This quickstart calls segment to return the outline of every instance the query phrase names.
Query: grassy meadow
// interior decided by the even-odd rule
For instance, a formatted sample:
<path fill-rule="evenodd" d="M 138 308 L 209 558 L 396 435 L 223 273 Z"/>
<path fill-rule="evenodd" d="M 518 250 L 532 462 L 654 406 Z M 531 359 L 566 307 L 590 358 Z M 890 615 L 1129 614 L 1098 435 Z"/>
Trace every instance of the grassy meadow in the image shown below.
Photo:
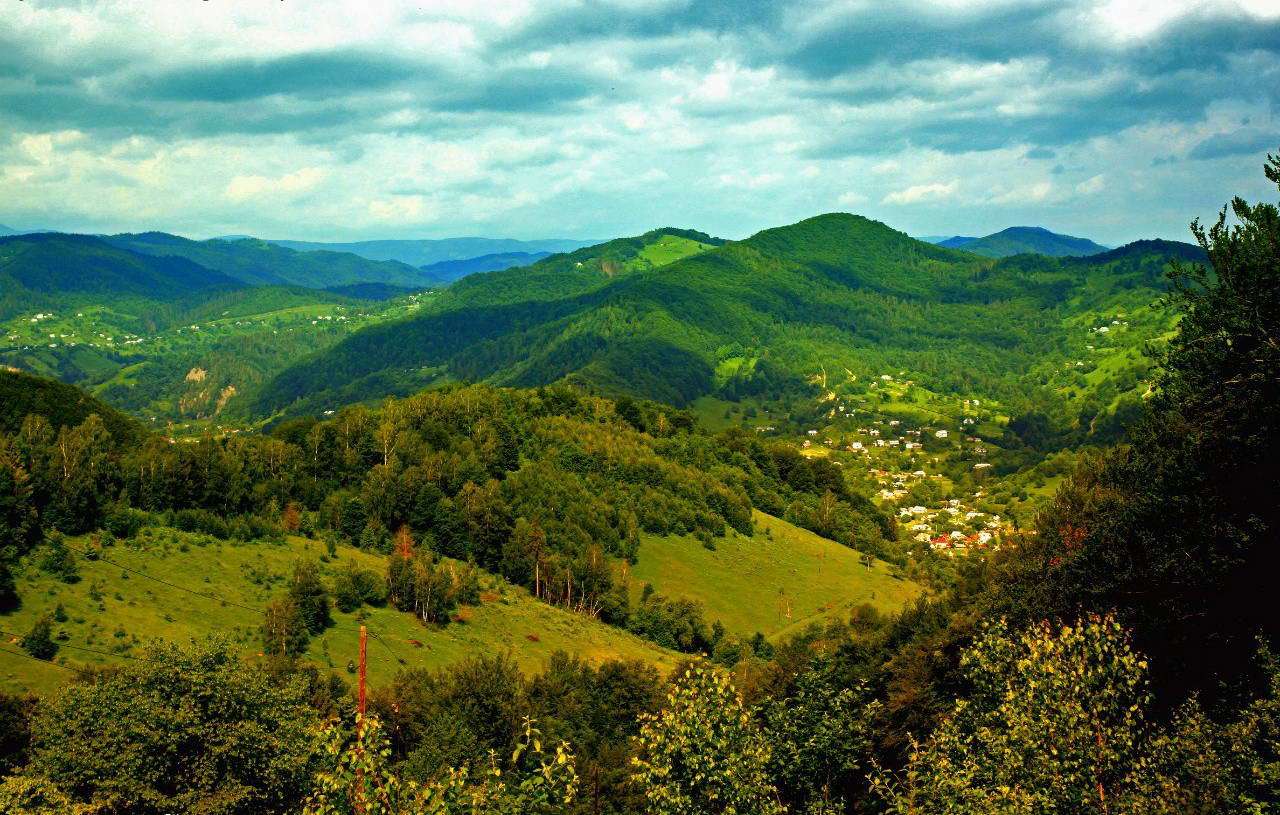
<path fill-rule="evenodd" d="M 0 654 L 0 689 L 42 693 L 74 678 L 74 673 L 12 654 L 21 650 L 14 636 L 24 634 L 38 618 L 62 607 L 66 619 L 53 625 L 61 646 L 55 662 L 75 667 L 117 664 L 142 652 L 141 646 L 155 637 L 180 642 L 217 633 L 230 637 L 250 658 L 260 653 L 261 608 L 283 590 L 294 563 L 300 558 L 319 559 L 326 549 L 316 541 L 291 536 L 285 544 L 223 542 L 174 530 L 149 528 L 132 544 L 121 543 L 105 549 L 102 561 L 78 557 L 80 581 L 67 585 L 27 561 L 17 579 L 24 606 L 0 618 L 7 654 Z M 455 622 L 443 627 L 422 625 L 414 616 L 388 607 L 363 609 L 350 615 L 334 611 L 334 626 L 312 640 L 308 658 L 347 676 L 347 663 L 357 657 L 358 626 L 363 620 L 369 629 L 368 674 L 372 686 L 384 684 L 406 667 L 438 668 L 475 654 L 509 653 L 526 671 L 536 670 L 558 649 L 594 662 L 609 658 L 640 659 L 665 670 L 673 667 L 680 656 L 618 629 L 535 600 L 523 589 L 486 574 L 481 605 L 461 608 Z M 385 557 L 340 545 L 336 557 L 320 564 L 327 582 L 351 561 L 381 575 L 385 568 Z M 69 539 L 69 546 L 83 550 L 89 546 L 88 537 Z M 174 584 L 169 587 L 136 572 Z M 193 590 L 219 599 L 195 596 Z"/>
<path fill-rule="evenodd" d="M 802 629 L 810 623 L 829 617 L 847 616 L 851 608 L 868 602 L 884 613 L 897 610 L 921 594 L 922 587 L 894 575 L 892 566 L 879 560 L 864 566 L 860 553 L 774 517 L 756 511 L 756 534 L 750 538 L 738 535 L 716 540 L 712 551 L 692 537 L 643 537 L 638 562 L 630 571 L 631 589 L 637 598 L 646 582 L 652 584 L 656 592 L 668 597 L 693 599 L 703 603 L 708 624 L 718 619 L 729 632 L 747 636 L 759 631 L 772 638 Z"/>

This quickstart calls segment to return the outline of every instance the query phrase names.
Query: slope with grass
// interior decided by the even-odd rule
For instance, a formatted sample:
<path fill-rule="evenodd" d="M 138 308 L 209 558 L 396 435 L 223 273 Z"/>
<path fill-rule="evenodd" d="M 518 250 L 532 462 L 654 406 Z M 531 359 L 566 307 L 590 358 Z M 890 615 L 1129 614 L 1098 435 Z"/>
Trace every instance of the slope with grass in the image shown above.
<path fill-rule="evenodd" d="M 853 608 L 867 602 L 885 614 L 898 610 L 922 594 L 922 587 L 901 577 L 893 566 L 875 559 L 865 563 L 859 552 L 756 510 L 754 536 L 731 535 L 715 542 L 712 550 L 691 536 L 643 536 L 637 563 L 630 571 L 631 591 L 637 599 L 646 583 L 659 594 L 672 599 L 691 599 L 702 604 L 707 622 L 719 620 L 728 632 L 746 637 L 760 631 L 771 639 L 829 617 L 847 617 Z"/>
<path fill-rule="evenodd" d="M 55 661 L 75 667 L 117 664 L 141 651 L 138 646 L 155 637 L 179 642 L 214 634 L 229 635 L 247 657 L 260 654 L 261 609 L 282 591 L 296 560 L 326 558 L 324 544 L 293 536 L 284 543 L 233 543 L 171 529 L 149 527 L 137 539 L 105 548 L 100 561 L 79 557 L 80 581 L 70 585 L 41 572 L 30 557 L 19 567 L 18 584 L 23 606 L 0 620 L 7 652 L 20 650 L 12 635 L 24 635 L 36 620 L 61 606 L 66 619 L 53 625 L 61 648 Z M 368 648 L 369 680 L 374 687 L 384 685 L 405 667 L 438 668 L 477 654 L 509 653 L 526 671 L 538 670 L 554 651 L 562 650 L 596 663 L 605 659 L 639 659 L 668 671 L 680 656 L 619 629 L 533 599 L 526 591 L 486 574 L 481 604 L 460 609 L 459 620 L 444 626 L 425 626 L 412 615 L 383 606 L 349 614 L 334 611 L 334 625 L 312 640 L 307 658 L 350 679 L 346 664 L 357 657 L 358 627 L 364 621 L 372 635 Z M 74 673 L 17 656 L 0 654 L 0 689 L 42 693 L 73 678 Z M 350 562 L 383 575 L 386 557 L 339 545 L 336 557 L 320 567 L 327 582 Z M 69 545 L 84 552 L 93 545 L 89 536 L 69 539 Z"/>

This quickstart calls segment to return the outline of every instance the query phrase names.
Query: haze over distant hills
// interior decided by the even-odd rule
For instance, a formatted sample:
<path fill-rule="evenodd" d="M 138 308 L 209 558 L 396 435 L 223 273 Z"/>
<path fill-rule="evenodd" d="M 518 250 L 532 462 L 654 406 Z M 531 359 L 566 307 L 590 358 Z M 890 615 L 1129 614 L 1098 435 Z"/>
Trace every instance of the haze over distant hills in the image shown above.
<path fill-rule="evenodd" d="M 348 252 L 334 251 L 297 251 L 257 239 L 213 240 L 195 241 L 161 232 L 109 236 L 105 238 L 111 244 L 147 255 L 182 257 L 252 285 L 295 285 L 310 288 L 323 288 L 369 283 L 418 288 L 439 284 L 439 279 L 410 265 L 395 261 L 375 261 Z"/>
<path fill-rule="evenodd" d="M 459 260 L 508 253 L 554 253 L 571 251 L 600 242 L 593 240 L 554 239 L 525 240 L 477 237 L 460 237 L 456 238 L 408 240 L 378 240 L 347 242 L 317 242 L 269 239 L 268 243 L 300 251 L 348 252 L 371 260 L 400 262 L 419 267 L 444 261 Z"/>
<path fill-rule="evenodd" d="M 1006 257 L 1018 254 L 1032 253 L 1055 257 L 1078 256 L 1088 256 L 1107 251 L 1108 247 L 1098 244 L 1091 240 L 1052 232 L 1042 227 L 1022 226 L 1009 228 L 983 237 L 954 236 L 945 238 L 930 237 L 924 239 L 937 245 L 967 251 L 989 257 Z"/>
<path fill-rule="evenodd" d="M 550 256 L 552 252 L 508 252 L 483 255 L 476 257 L 442 261 L 422 266 L 423 271 L 444 282 L 451 282 L 471 274 L 502 270 L 513 267 L 529 265 Z"/>

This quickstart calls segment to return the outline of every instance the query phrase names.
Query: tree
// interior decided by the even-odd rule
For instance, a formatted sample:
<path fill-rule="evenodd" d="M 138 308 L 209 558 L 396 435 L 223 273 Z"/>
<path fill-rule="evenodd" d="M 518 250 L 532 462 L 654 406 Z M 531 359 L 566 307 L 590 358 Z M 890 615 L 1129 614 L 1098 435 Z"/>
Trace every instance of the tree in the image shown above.
<path fill-rule="evenodd" d="M 308 690 L 304 676 L 278 675 L 244 664 L 227 641 L 211 640 L 191 648 L 159 643 L 147 647 L 142 660 L 131 662 L 89 684 L 70 684 L 49 700 L 33 720 L 33 757 L 29 771 L 52 781 L 75 802 L 98 804 L 98 810 L 153 815 L 178 812 L 199 812 L 214 815 L 251 815 L 292 812 L 310 785 L 315 758 L 312 734 L 319 717 L 307 704 Z"/>
<path fill-rule="evenodd" d="M 42 660 L 50 660 L 55 656 L 59 647 L 52 637 L 52 620 L 46 616 L 42 616 L 34 623 L 29 631 L 21 640 L 20 645 L 29 655 Z"/>
<path fill-rule="evenodd" d="M 42 778 L 16 775 L 4 778 L 0 783 L 0 812 L 17 813 L 24 815 L 92 815 L 96 810 L 88 806 L 74 803 L 52 783 Z"/>
<path fill-rule="evenodd" d="M 269 655 L 300 656 L 306 652 L 310 639 L 308 626 L 298 606 L 292 597 L 286 596 L 273 601 L 264 609 L 263 622 L 260 631 L 264 653 Z"/>
<path fill-rule="evenodd" d="M 870 745 L 871 720 L 881 711 L 879 702 L 866 703 L 866 687 L 845 688 L 815 668 L 797 676 L 795 694 L 766 701 L 761 710 L 764 731 L 772 752 L 769 767 L 770 776 L 775 779 L 784 799 L 798 809 L 818 800 L 831 805 L 848 794 L 855 781 L 865 775 L 864 756 Z"/>
<path fill-rule="evenodd" d="M 384 599 L 379 586 L 379 579 L 373 572 L 358 568 L 353 561 L 335 577 L 334 588 L 334 601 L 337 608 L 344 613 L 352 613 L 366 603 L 379 605 Z"/>
<path fill-rule="evenodd" d="M 314 562 L 301 560 L 295 564 L 288 592 L 309 633 L 313 635 L 319 634 L 332 623 L 329 594 L 320 577 L 318 567 Z"/>
<path fill-rule="evenodd" d="M 1274 499 L 1280 488 L 1280 318 L 1280 212 L 1274 204 L 1250 205 L 1237 197 L 1230 206 L 1239 224 L 1227 225 L 1225 210 L 1211 227 L 1191 226 L 1212 267 L 1178 265 L 1170 300 L 1180 313 L 1179 329 L 1159 358 L 1161 365 L 1145 419 L 1130 430 L 1130 441 L 1081 468 L 1037 521 L 1038 534 L 1014 566 L 1020 573 L 1006 581 L 1005 606 L 1011 618 L 1024 623 L 1039 619 L 1071 619 L 1082 610 L 1104 613 L 1115 608 L 1152 661 L 1155 686 L 1171 707 L 1196 690 L 1209 701 L 1248 686 L 1236 680 L 1247 671 L 1259 632 L 1273 641 L 1280 636 L 1280 620 L 1274 612 L 1270 576 L 1280 571 L 1280 504 Z M 1280 186 L 1280 157 L 1268 157 L 1267 179 Z"/>
<path fill-rule="evenodd" d="M 676 682 L 668 694 L 665 707 L 656 714 L 644 714 L 633 763 L 633 781 L 643 789 L 651 815 L 770 815 L 783 812 L 767 770 L 772 753 L 724 671 L 692 666 Z"/>
<path fill-rule="evenodd" d="M 304 815 L 418 815 L 422 813 L 492 815 L 560 815 L 573 805 L 579 784 L 573 754 L 563 741 L 552 752 L 545 750 L 535 723 L 527 718 L 507 766 L 513 771 L 505 772 L 493 754 L 476 772 L 469 768 L 447 768 L 426 784 L 400 778 L 389 766 L 390 746 L 377 718 L 370 716 L 357 720 L 353 734 L 331 722 L 322 735 L 329 766 L 316 777 L 316 788 L 303 810 Z"/>
<path fill-rule="evenodd" d="M 67 583 L 74 583 L 79 581 L 80 577 L 75 558 L 61 533 L 55 531 L 50 533 L 45 551 L 39 562 L 40 568 L 44 571 Z"/>
<path fill-rule="evenodd" d="M 1091 616 L 1057 630 L 1044 622 L 1014 634 L 1003 620 L 990 625 L 962 657 L 962 669 L 974 691 L 957 701 L 951 713 L 923 746 L 916 747 L 901 778 L 878 772 L 872 781 L 892 813 L 943 812 L 958 814 L 1066 812 L 1103 815 L 1134 790 L 1145 731 L 1144 713 L 1149 701 L 1145 660 L 1130 648 L 1127 636 L 1114 618 Z"/>
<path fill-rule="evenodd" d="M 9 564 L 0 557 L 0 614 L 17 609 L 21 605 L 21 600 L 17 592 L 16 583 Z"/>

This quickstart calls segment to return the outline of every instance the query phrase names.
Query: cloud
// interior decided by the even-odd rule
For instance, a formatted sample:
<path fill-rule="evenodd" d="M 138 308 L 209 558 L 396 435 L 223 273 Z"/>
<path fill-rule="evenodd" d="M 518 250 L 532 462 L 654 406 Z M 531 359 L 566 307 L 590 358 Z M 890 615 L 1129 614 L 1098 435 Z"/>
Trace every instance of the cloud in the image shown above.
<path fill-rule="evenodd" d="M 103 0 L 96 3 L 19 3 L 0 32 L 0 222 L 104 230 L 159 228 L 204 235 L 231 232 L 337 238 L 489 232 L 604 236 L 675 222 L 733 237 L 823 211 L 834 201 L 918 234 L 985 233 L 1001 228 L 1013 207 L 1028 224 L 1040 218 L 1109 243 L 1146 234 L 1185 238 L 1184 224 L 1237 192 L 1261 195 L 1252 156 L 1280 146 L 1280 13 L 1267 0 L 905 0 L 893 3 L 870 0 L 538 0 L 437 0 L 424 4 L 369 0 L 353 15 L 347 2 L 152 4 Z M 1103 187 L 1124 190 L 1132 211 L 1106 217 L 1089 198 Z"/>
<path fill-rule="evenodd" d="M 1087 195 L 1097 193 L 1106 187 L 1106 180 L 1104 174 L 1097 174 L 1076 185 L 1076 191 L 1081 194 Z"/>
<path fill-rule="evenodd" d="M 351 92 L 380 89 L 400 83 L 425 71 L 425 67 L 397 58 L 351 51 L 301 53 L 273 59 L 253 60 L 235 60 L 216 65 L 197 65 L 137 78 L 126 90 L 132 96 L 162 100 L 227 103 L 278 95 L 287 95 L 308 98 L 326 98 Z"/>
<path fill-rule="evenodd" d="M 911 186 L 905 189 L 888 193 L 883 199 L 881 203 L 890 204 L 910 204 L 919 202 L 949 198 L 955 194 L 959 186 L 959 180 L 954 180 L 944 183 L 936 182 Z"/>
<path fill-rule="evenodd" d="M 989 196 L 986 202 L 1001 206 L 1021 206 L 1043 202 L 1050 198 L 1054 191 L 1052 183 L 1046 180 L 1038 180 Z"/>
<path fill-rule="evenodd" d="M 327 171 L 322 168 L 312 167 L 306 167 L 274 179 L 255 175 L 239 175 L 232 178 L 223 194 L 231 201 L 239 202 L 267 195 L 282 193 L 300 193 L 314 188 L 326 177 Z"/>
<path fill-rule="evenodd" d="M 1227 133 L 1215 134 L 1197 143 L 1188 153 L 1188 158 L 1195 160 L 1207 160 L 1232 157 L 1251 154 L 1260 155 L 1270 150 L 1280 149 L 1280 126 L 1268 132 L 1260 129 L 1244 128 Z"/>

